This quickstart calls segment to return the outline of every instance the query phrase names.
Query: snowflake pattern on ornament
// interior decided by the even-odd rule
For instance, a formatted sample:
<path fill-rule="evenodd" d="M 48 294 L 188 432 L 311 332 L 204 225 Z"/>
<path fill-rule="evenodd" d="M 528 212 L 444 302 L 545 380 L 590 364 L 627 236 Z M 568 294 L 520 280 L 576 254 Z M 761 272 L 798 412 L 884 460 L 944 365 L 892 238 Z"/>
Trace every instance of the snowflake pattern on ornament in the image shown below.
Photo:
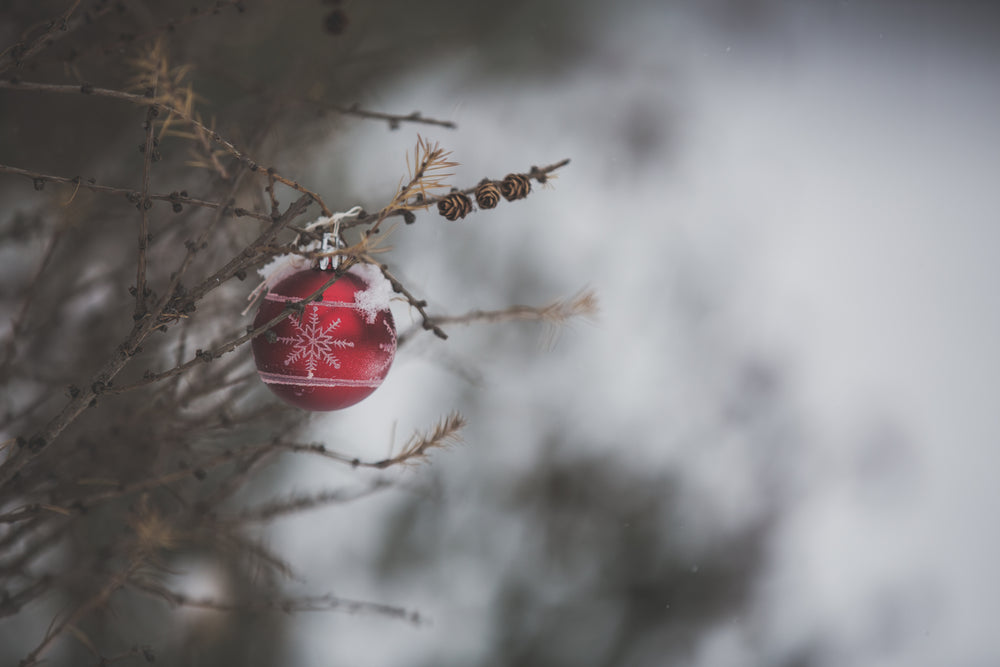
<path fill-rule="evenodd" d="M 340 369 L 340 361 L 333 353 L 334 349 L 354 348 L 354 341 L 335 338 L 332 332 L 339 327 L 341 321 L 339 318 L 331 322 L 324 328 L 319 323 L 319 307 L 314 305 L 309 309 L 308 322 L 304 313 L 301 318 L 290 317 L 289 319 L 296 330 L 295 335 L 278 337 L 279 341 L 293 346 L 284 362 L 286 366 L 302 360 L 306 361 L 307 377 L 312 379 L 320 361 L 336 369 Z"/>
<path fill-rule="evenodd" d="M 397 342 L 395 330 L 388 320 L 383 320 L 384 325 L 389 334 L 389 343 L 380 343 L 378 348 L 382 351 L 387 353 L 381 364 L 376 368 L 372 374 L 374 376 L 380 375 L 392 364 L 397 348 Z"/>

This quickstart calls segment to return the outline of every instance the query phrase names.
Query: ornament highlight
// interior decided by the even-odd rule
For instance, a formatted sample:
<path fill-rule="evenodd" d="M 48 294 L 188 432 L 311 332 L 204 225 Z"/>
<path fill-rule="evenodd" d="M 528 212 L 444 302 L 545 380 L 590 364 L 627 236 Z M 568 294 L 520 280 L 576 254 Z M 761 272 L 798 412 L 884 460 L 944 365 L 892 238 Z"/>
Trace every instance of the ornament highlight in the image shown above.
<path fill-rule="evenodd" d="M 392 293 L 391 285 L 375 266 L 359 263 L 325 289 L 318 300 L 304 301 L 331 279 L 331 272 L 314 268 L 295 271 L 274 284 L 261 303 L 253 324 L 256 329 L 282 313 L 285 308 L 293 308 L 294 312 L 267 332 L 256 337 L 251 342 L 254 358 L 260 377 L 275 394 L 291 405 L 312 411 L 328 411 L 346 408 L 359 402 L 375 391 L 387 375 L 396 351 L 396 330 L 389 306 Z"/>

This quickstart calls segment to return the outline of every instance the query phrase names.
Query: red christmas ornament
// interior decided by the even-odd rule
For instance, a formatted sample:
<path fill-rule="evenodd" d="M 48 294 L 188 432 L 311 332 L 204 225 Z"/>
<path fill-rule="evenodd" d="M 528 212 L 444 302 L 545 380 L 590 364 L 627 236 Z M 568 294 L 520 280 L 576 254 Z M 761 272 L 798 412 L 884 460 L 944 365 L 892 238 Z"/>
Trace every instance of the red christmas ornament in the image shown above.
<path fill-rule="evenodd" d="M 252 340 L 253 355 L 260 377 L 274 393 L 291 405 L 308 410 L 327 411 L 349 407 L 369 396 L 384 381 L 396 352 L 396 333 L 389 305 L 391 287 L 375 266 L 359 263 L 324 290 L 320 300 L 303 302 L 331 278 L 332 272 L 316 269 L 300 270 L 283 279 L 271 288 L 258 310 L 253 326 L 261 326 L 280 314 L 290 304 L 301 303 L 302 312 L 294 312 L 271 329 Z"/>

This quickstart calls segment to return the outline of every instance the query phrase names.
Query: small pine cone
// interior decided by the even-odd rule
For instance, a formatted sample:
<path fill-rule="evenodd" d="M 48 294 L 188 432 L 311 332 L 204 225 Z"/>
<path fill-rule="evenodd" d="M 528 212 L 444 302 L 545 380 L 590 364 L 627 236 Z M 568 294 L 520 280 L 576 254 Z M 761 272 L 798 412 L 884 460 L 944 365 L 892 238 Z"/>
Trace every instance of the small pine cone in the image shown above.
<path fill-rule="evenodd" d="M 468 213 L 472 211 L 472 204 L 469 198 L 461 192 L 452 192 L 438 202 L 438 212 L 450 221 L 454 221 L 460 218 L 464 218 Z"/>
<path fill-rule="evenodd" d="M 511 201 L 525 198 L 531 190 L 530 178 L 526 175 L 513 173 L 507 175 L 502 182 L 500 186 L 501 193 L 506 200 Z"/>
<path fill-rule="evenodd" d="M 486 181 L 482 183 L 476 188 L 475 193 L 476 201 L 480 209 L 491 209 L 496 207 L 500 200 L 501 192 L 499 187 L 493 182 Z"/>

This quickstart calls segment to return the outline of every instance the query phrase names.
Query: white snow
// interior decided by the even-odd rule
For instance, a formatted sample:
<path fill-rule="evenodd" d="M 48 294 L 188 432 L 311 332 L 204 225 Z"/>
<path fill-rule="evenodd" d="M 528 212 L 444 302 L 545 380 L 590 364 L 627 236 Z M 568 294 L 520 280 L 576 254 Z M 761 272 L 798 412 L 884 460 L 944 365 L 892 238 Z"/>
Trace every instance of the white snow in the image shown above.
<path fill-rule="evenodd" d="M 299 271 L 305 270 L 314 266 L 315 260 L 296 254 L 286 254 L 274 258 L 257 270 L 262 279 L 261 283 L 247 296 L 251 305 L 244 311 L 244 316 L 252 306 L 265 292 L 285 278 Z M 340 222 L 355 218 L 363 209 L 359 206 L 355 206 L 347 211 L 335 213 L 331 216 L 321 216 L 314 221 L 306 225 L 305 229 L 312 231 L 323 228 L 338 229 Z M 314 252 L 321 250 L 321 242 L 313 241 L 301 247 L 302 252 Z"/>
<path fill-rule="evenodd" d="M 269 287 L 280 282 L 285 278 L 295 273 L 310 268 L 314 263 L 314 259 L 294 254 L 287 254 L 276 257 L 258 269 L 258 273 Z M 304 252 L 311 252 L 319 249 L 319 242 L 312 242 L 302 248 Z"/>
<path fill-rule="evenodd" d="M 367 285 L 366 289 L 355 292 L 355 306 L 365 317 L 367 323 L 372 324 L 379 313 L 390 309 L 390 304 L 394 293 L 391 284 L 382 274 L 378 267 L 367 263 L 359 263 L 352 267 L 349 272 L 361 278 Z"/>

